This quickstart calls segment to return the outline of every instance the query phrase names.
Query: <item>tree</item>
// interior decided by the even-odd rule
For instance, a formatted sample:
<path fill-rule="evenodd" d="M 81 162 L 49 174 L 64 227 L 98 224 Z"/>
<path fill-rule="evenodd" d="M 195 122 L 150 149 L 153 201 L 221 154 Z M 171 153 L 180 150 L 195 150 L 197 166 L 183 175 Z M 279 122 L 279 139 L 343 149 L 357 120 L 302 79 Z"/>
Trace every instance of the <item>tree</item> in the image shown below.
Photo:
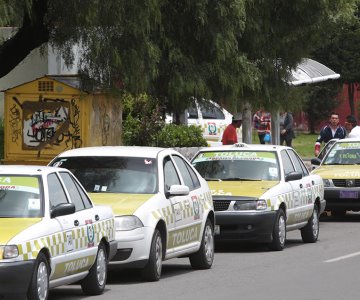
<path fill-rule="evenodd" d="M 75 0 L 69 1 L 51 0 L 0 0 L 0 9 L 6 17 L 0 23 L 20 27 L 15 35 L 0 45 L 0 76 L 3 76 L 15 66 L 33 49 L 46 42 L 61 49 L 68 64 L 73 62 L 72 45 L 80 44 L 80 68 L 84 83 L 107 90 L 124 90 L 137 94 L 145 92 L 158 99 L 171 110 L 183 111 L 190 96 L 211 98 L 237 110 L 243 101 L 260 102 L 266 106 L 276 107 L 285 102 L 283 95 L 289 69 L 312 50 L 326 24 L 335 22 L 337 16 L 350 8 L 354 0 L 291 1 L 283 0 L 213 0 L 181 1 L 167 0 L 146 2 L 138 0 Z"/>
<path fill-rule="evenodd" d="M 350 110 L 352 115 L 355 115 L 354 97 L 354 93 L 360 80 L 360 71 L 358 67 L 360 64 L 360 20 L 359 7 L 356 8 L 353 18 L 349 18 L 343 21 L 340 26 L 337 27 L 327 33 L 327 38 L 323 39 L 324 44 L 314 52 L 314 56 L 320 61 L 326 61 L 327 65 L 341 74 L 339 81 L 340 84 L 347 84 L 348 90 L 348 98 Z"/>

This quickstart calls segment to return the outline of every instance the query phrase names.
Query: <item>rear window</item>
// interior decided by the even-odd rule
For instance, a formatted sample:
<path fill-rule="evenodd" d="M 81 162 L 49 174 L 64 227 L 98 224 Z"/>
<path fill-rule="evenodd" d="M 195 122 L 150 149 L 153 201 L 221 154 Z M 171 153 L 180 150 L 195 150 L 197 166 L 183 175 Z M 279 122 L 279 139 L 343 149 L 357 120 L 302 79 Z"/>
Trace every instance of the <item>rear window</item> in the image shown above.
<path fill-rule="evenodd" d="M 142 158 L 134 157 L 97 157 L 68 157 L 58 158 L 52 162 L 52 166 L 60 166 L 69 170 L 74 174 L 87 191 L 91 193 L 95 192 L 100 193 L 123 193 L 146 194 L 152 194 L 157 192 L 158 188 L 157 167 L 156 159 L 143 157 Z"/>

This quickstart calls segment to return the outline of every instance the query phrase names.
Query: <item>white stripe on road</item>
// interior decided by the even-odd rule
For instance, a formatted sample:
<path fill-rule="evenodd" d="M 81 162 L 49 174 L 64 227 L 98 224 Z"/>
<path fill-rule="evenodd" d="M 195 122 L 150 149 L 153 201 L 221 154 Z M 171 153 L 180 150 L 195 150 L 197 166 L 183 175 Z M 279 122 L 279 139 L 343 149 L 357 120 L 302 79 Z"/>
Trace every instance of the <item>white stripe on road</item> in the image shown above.
<path fill-rule="evenodd" d="M 360 252 L 357 252 L 353 253 L 346 255 L 331 259 L 324 261 L 326 263 L 330 263 L 338 261 L 343 260 L 354 257 L 360 255 Z"/>

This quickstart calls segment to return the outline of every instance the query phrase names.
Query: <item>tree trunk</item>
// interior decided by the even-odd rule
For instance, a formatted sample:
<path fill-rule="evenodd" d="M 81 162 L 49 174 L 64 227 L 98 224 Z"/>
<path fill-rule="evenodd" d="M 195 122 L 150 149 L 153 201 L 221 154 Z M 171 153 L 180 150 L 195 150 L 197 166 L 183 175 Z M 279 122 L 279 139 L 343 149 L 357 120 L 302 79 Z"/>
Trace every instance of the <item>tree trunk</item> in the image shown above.
<path fill-rule="evenodd" d="M 354 101 L 354 97 L 355 83 L 348 83 L 348 98 L 350 109 L 351 115 L 355 116 L 355 110 Z"/>

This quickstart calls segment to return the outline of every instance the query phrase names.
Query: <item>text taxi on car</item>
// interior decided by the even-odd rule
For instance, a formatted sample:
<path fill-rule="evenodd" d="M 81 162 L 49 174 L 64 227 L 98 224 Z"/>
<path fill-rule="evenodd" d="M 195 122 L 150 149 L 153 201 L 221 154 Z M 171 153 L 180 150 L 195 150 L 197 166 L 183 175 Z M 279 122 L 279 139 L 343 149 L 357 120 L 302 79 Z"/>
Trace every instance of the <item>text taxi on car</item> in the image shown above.
<path fill-rule="evenodd" d="M 199 269 L 206 269 L 211 267 L 214 255 L 213 235 L 214 221 L 214 212 L 211 194 L 207 183 L 181 154 L 172 149 L 145 147 L 106 146 L 74 149 L 64 152 L 55 158 L 50 164 L 67 168 L 73 172 L 89 193 L 94 203 L 110 205 L 115 213 L 117 252 L 111 263 L 124 267 L 141 268 L 143 280 L 156 281 L 160 279 L 163 260 L 178 257 L 189 256 L 192 267 Z"/>
<path fill-rule="evenodd" d="M 102 294 L 106 284 L 108 259 L 114 255 L 116 250 L 114 218 L 110 207 L 94 207 L 82 186 L 67 169 L 39 166 L 0 166 L 0 295 L 21 297 L 22 298 L 47 300 L 50 288 L 80 281 L 82 289 L 86 294 L 93 295 Z"/>
<path fill-rule="evenodd" d="M 345 139 L 337 140 L 321 161 L 317 158 L 311 160 L 311 164 L 320 166 L 311 172 L 314 174 L 320 175 L 323 179 L 324 185 L 324 196 L 326 200 L 326 206 L 325 210 L 330 211 L 332 215 L 339 216 L 345 215 L 346 211 L 350 210 L 355 211 L 360 211 L 360 139 L 352 138 L 347 138 Z"/>
<path fill-rule="evenodd" d="M 325 206 L 323 185 L 321 177 L 317 175 L 311 175 L 302 160 L 292 148 L 283 146 L 235 144 L 235 145 L 212 148 L 205 148 L 199 151 L 192 160 L 192 164 L 208 182 L 213 196 L 216 220 L 215 241 L 233 241 L 238 240 L 268 243 L 273 250 L 282 250 L 285 245 L 287 231 L 300 229 L 303 242 L 316 242 L 319 234 L 319 212 L 323 211 Z"/>

